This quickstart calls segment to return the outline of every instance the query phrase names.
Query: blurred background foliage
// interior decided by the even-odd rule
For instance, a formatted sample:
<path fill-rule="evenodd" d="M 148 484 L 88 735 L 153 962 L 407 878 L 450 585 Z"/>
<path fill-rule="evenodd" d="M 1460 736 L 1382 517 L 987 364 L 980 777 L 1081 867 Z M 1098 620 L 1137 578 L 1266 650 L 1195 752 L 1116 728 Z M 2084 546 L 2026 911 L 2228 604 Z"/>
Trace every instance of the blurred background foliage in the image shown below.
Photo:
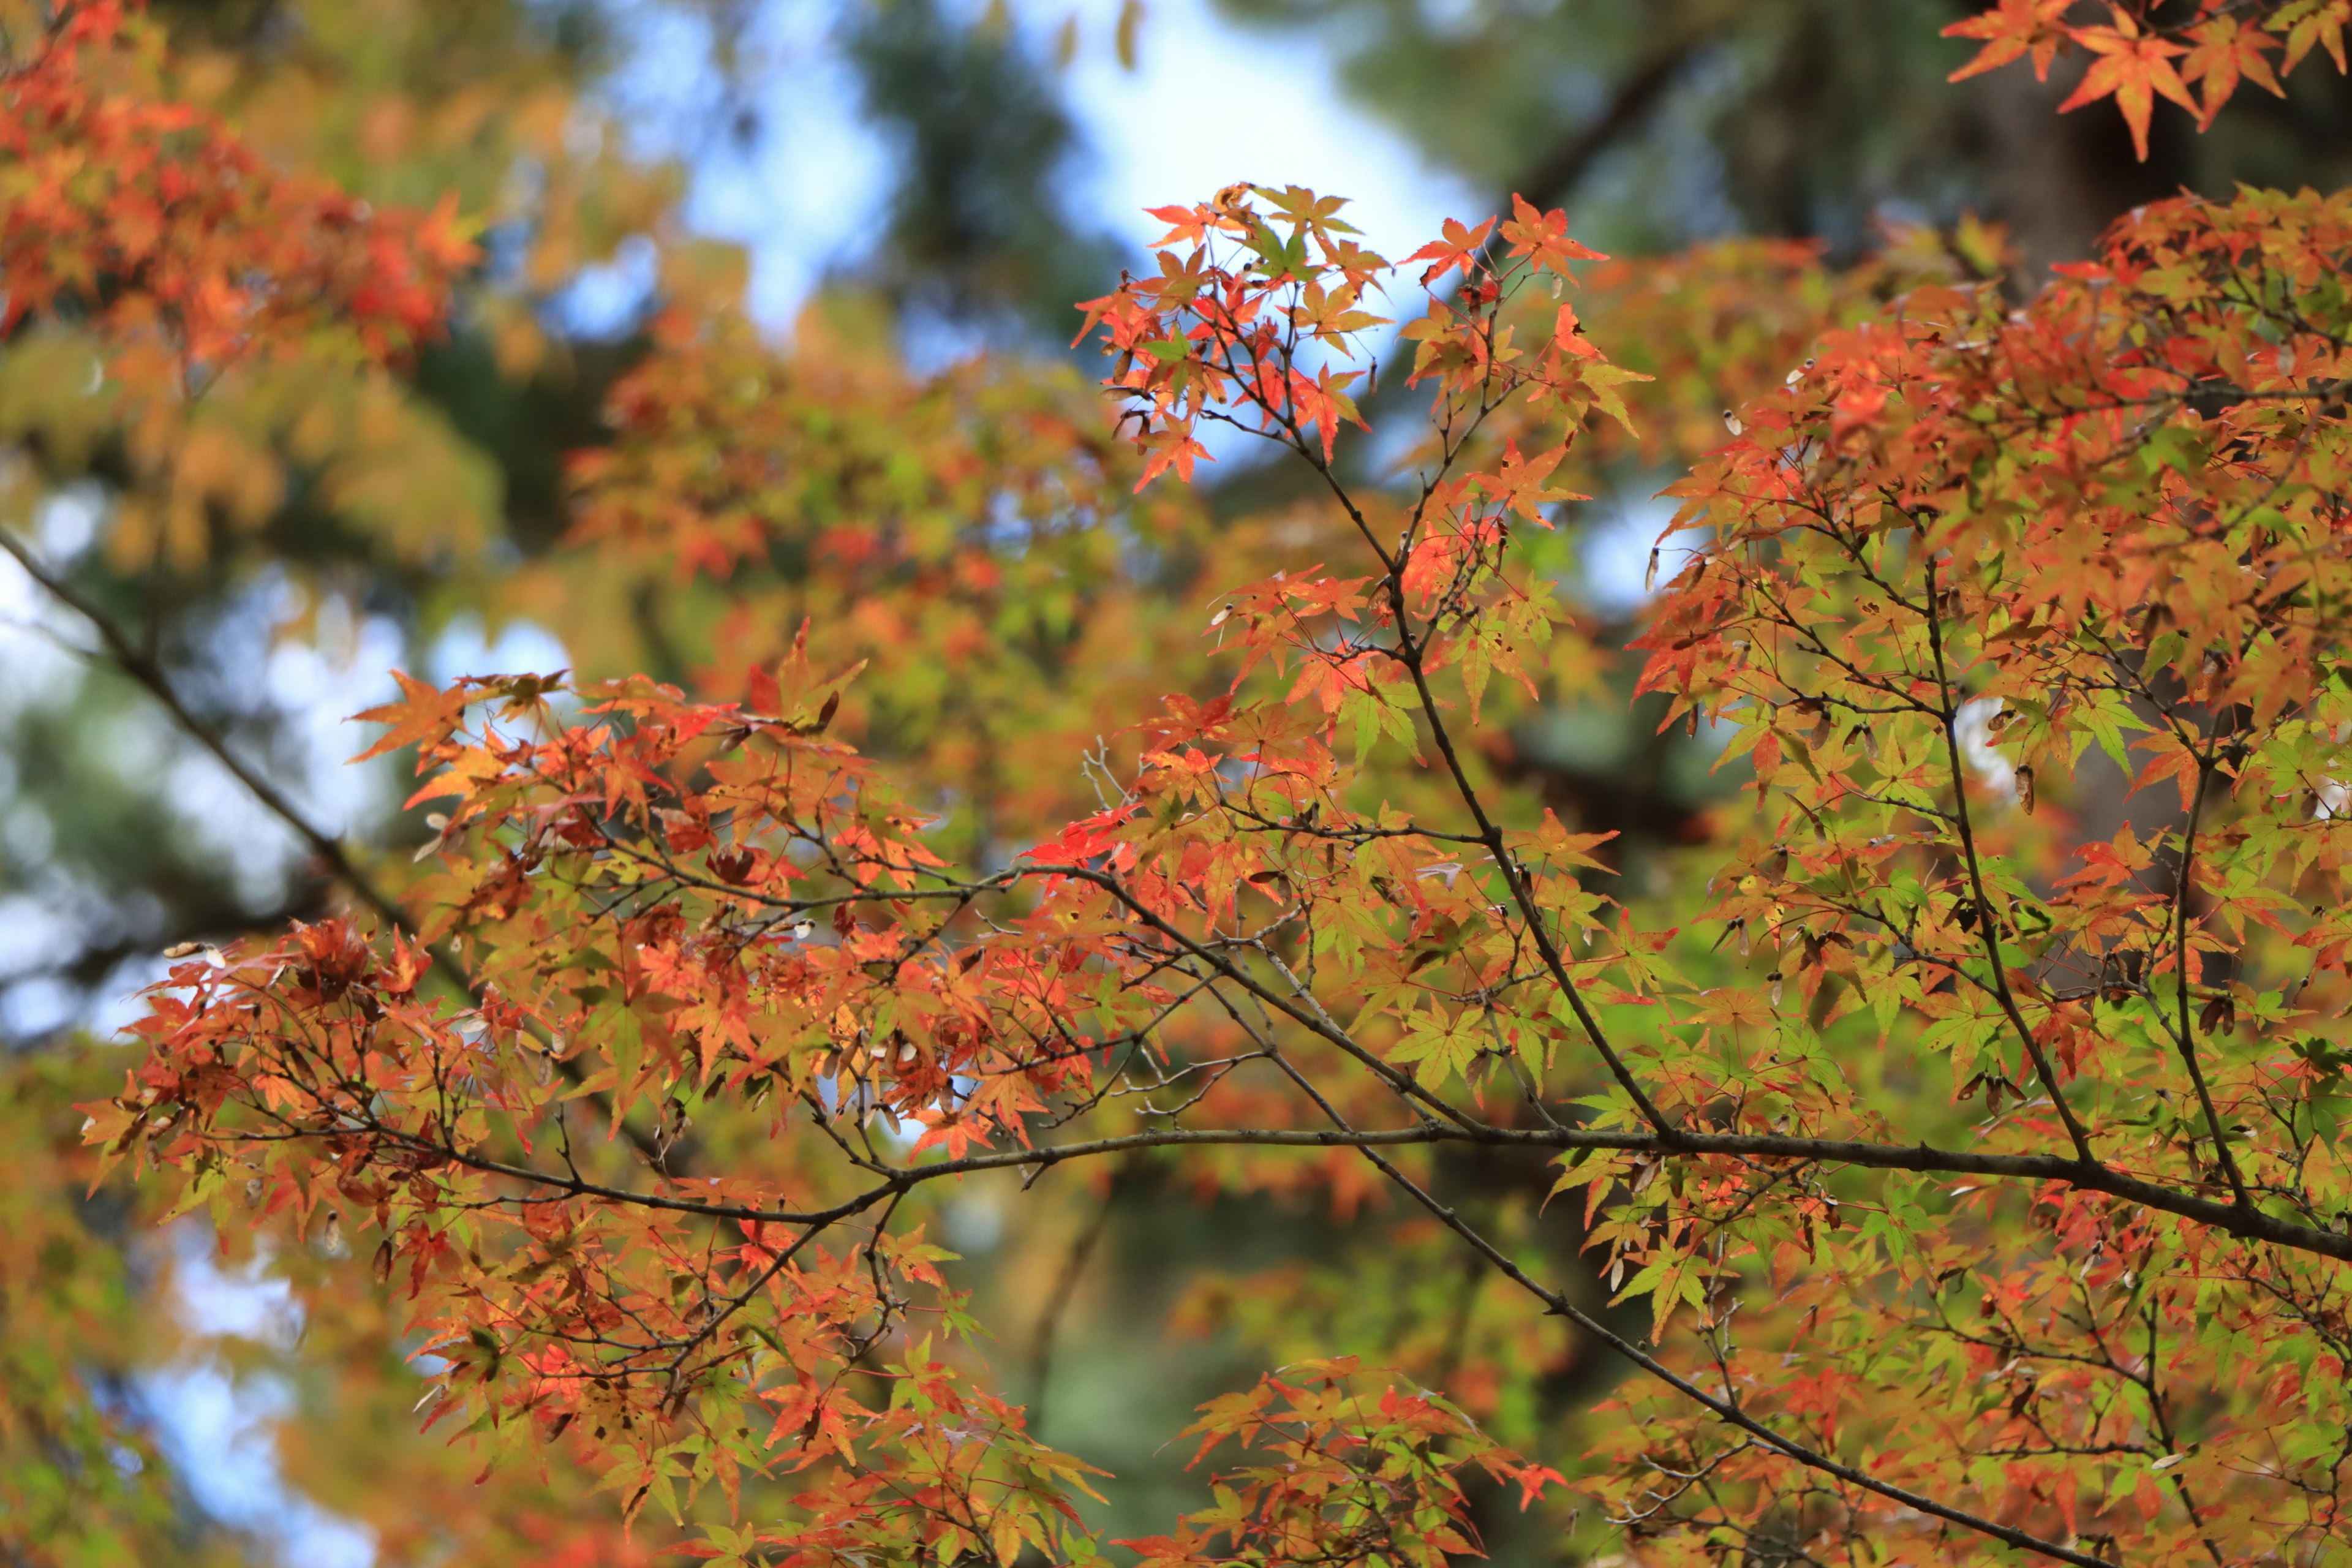
<path fill-rule="evenodd" d="M 483 246 L 443 337 L 392 377 L 320 355 L 227 380 L 159 427 L 99 396 L 74 321 L 21 322 L 0 345 L 0 523 L 177 695 L 184 722 L 100 646 L 92 621 L 0 563 L 0 1540 L 11 1563 L 606 1563 L 643 1557 L 575 1479 L 418 1437 L 400 1347 L 362 1262 L 163 1229 L 120 1194 L 85 1193 L 72 1100 L 112 1091 L 127 1058 L 114 1037 L 163 951 L 314 915 L 345 896 L 326 865 L 217 762 L 201 730 L 386 879 L 431 829 L 396 808 L 398 780 L 337 767 L 391 665 L 437 677 L 494 666 L 636 670 L 726 697 L 806 618 L 829 658 L 870 660 L 841 722 L 929 788 L 957 850 L 988 861 L 1093 800 L 1077 760 L 1173 689 L 1220 689 L 1200 627 L 1217 588 L 1310 548 L 1329 521 L 1292 474 L 1230 452 L 1196 489 L 1133 494 L 1130 460 L 1109 443 L 1069 309 L 1134 263 L 1124 217 L 1088 206 L 1090 138 L 1185 139 L 1260 107 L 1213 68 L 1189 83 L 1187 116 L 1145 124 L 1079 112 L 1069 72 L 1176 47 L 1201 15 L 927 0 L 157 0 L 169 94 L 213 110 L 276 165 L 317 171 L 371 203 L 427 206 L 452 191 Z M 2342 184 L 2352 169 L 2352 87 L 2324 68 L 2297 73 L 2284 100 L 2243 92 L 2204 138 L 2167 108 L 2146 164 L 2110 110 L 2053 116 L 2080 62 L 1945 85 L 1968 47 L 1937 37 L 1962 0 L 1218 0 L 1224 42 L 1319 83 L 1482 204 L 1523 191 L 1621 259 L 1593 275 L 1583 315 L 1616 358 L 1662 373 L 1642 405 L 1644 441 L 1595 445 L 1553 564 L 1591 633 L 1481 763 L 1517 801 L 1617 831 L 1629 887 L 1710 828 L 1707 737 L 1653 734 L 1622 661 L 1661 477 L 1716 438 L 1719 411 L 1801 356 L 1806 339 L 1923 271 L 2008 268 L 2018 290 L 2136 203 L 2187 186 Z M 979 1348 L 1055 1440 L 1108 1468 L 1112 1533 L 1153 1531 L 1193 1500 L 1171 1437 L 1195 1401 L 1307 1344 L 1342 1341 L 1450 1387 L 1505 1438 L 1554 1458 L 1612 1373 L 1445 1256 L 1402 1215 L 1236 1166 L 1222 1194 L 1180 1189 L 1142 1163 L 1029 1194 L 974 1183 L 930 1214 L 999 1339 Z M 798 84 L 829 71 L 882 152 L 863 230 L 832 257 L 790 331 L 746 316 L 747 255 L 697 216 L 696 184 L 722 169 L 753 216 L 828 151 L 795 143 Z M 1525 1248 L 1572 1258 L 1573 1218 L 1540 1213 L 1546 1171 L 1492 1153 L 1454 1157 L 1433 1177 Z M 1501 1562 L 1568 1561 L 1583 1537 L 1499 1507 L 1481 1510 Z M 39 5 L 5 0 L 10 48 L 37 36 Z M 1199 200 L 1236 172 L 1207 168 L 1160 201 Z M 1277 139 L 1255 148 L 1257 179 L 1286 177 Z"/>

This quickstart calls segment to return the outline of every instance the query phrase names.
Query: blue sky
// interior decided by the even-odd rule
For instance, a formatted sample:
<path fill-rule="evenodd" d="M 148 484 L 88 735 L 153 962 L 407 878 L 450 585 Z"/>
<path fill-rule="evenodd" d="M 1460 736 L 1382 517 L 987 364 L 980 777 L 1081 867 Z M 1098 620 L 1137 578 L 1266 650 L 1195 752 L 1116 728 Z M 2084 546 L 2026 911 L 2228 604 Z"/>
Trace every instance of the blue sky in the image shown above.
<path fill-rule="evenodd" d="M 1477 193 L 1426 163 L 1404 139 L 1341 100 L 1328 61 L 1311 34 L 1242 30 L 1214 15 L 1205 0 L 1149 0 L 1133 70 L 1119 65 L 1111 44 L 1118 0 L 1014 5 L 1015 25 L 1035 31 L 1041 54 L 1066 16 L 1076 18 L 1079 45 L 1062 83 L 1087 148 L 1073 173 L 1072 205 L 1140 247 L 1158 232 L 1143 207 L 1201 199 L 1235 180 L 1302 184 L 1355 198 L 1354 216 L 1376 249 L 1410 250 L 1445 216 L 1478 214 Z M 856 258 L 887 197 L 889 148 L 860 120 L 855 79 L 830 44 L 841 0 L 772 6 L 751 31 L 747 51 L 768 134 L 751 156 L 722 155 L 697 160 L 688 214 L 698 228 L 746 244 L 753 256 L 751 306 L 763 323 L 783 331 L 827 267 Z M 709 84 L 698 70 L 704 36 L 697 24 L 645 0 L 616 0 L 629 59 L 604 93 L 643 153 L 691 156 L 696 132 L 708 122 Z"/>

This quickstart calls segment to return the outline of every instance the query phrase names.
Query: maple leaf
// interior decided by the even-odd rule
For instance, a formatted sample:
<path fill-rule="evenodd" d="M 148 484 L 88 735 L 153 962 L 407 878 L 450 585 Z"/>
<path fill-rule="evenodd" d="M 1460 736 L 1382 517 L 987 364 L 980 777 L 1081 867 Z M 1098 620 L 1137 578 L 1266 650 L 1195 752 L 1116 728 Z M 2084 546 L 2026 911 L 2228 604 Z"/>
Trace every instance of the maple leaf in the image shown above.
<path fill-rule="evenodd" d="M 478 697 L 473 688 L 461 684 L 445 689 L 430 686 L 396 668 L 391 672 L 403 693 L 404 700 L 370 709 L 351 715 L 355 721 L 390 725 L 388 732 L 350 761 L 365 762 L 412 743 L 420 749 L 419 773 L 430 766 L 429 752 L 462 726 L 465 710 Z"/>
<path fill-rule="evenodd" d="M 1508 244 L 1507 254 L 1513 258 L 1530 258 L 1533 268 L 1566 276 L 1570 260 L 1605 260 L 1609 258 L 1568 237 L 1566 214 L 1560 210 L 1540 211 L 1520 195 L 1513 193 L 1513 217 L 1504 221 L 1499 234 Z"/>
<path fill-rule="evenodd" d="M 1442 238 L 1426 243 L 1405 258 L 1406 265 L 1426 260 L 1432 263 L 1422 274 L 1422 283 L 1426 287 L 1449 271 L 1458 269 L 1467 274 L 1495 226 L 1492 217 L 1473 227 L 1449 217 L 1442 224 Z"/>
<path fill-rule="evenodd" d="M 1568 455 L 1566 443 L 1528 457 L 1520 453 L 1516 437 L 1507 439 L 1500 465 L 1493 475 L 1477 478 L 1476 488 L 1488 497 L 1530 521 L 1542 524 L 1546 523 L 1540 509 L 1566 499 L 1583 499 L 1562 488 L 1548 488 L 1543 482 Z"/>
<path fill-rule="evenodd" d="M 1941 36 L 1985 40 L 1978 55 L 1946 79 L 1956 83 L 2031 54 L 2037 80 L 2046 80 L 2050 64 L 2068 40 L 2071 31 L 2063 26 L 2063 19 L 2075 0 L 2000 0 L 1996 7 L 1943 28 Z"/>
<path fill-rule="evenodd" d="M 2160 94 L 2201 118 L 2203 112 L 2170 61 L 2188 50 L 2153 33 L 2144 33 L 2131 16 L 2118 7 L 2113 11 L 2114 26 L 2071 29 L 2069 37 L 2097 56 L 2076 89 L 2058 108 L 2063 113 L 2112 95 L 2131 131 L 2137 158 L 2144 163 L 2148 155 L 2147 132 L 2155 95 Z"/>
<path fill-rule="evenodd" d="M 2221 16 L 2200 24 L 2190 34 L 2193 43 L 2179 69 L 2184 81 L 2202 83 L 2202 100 L 2199 128 L 2209 128 L 2220 109 L 2230 100 L 2241 79 L 2251 79 L 2275 96 L 2284 97 L 2284 89 L 2270 68 L 2266 54 L 2281 46 L 2273 37 L 2233 17 Z"/>
<path fill-rule="evenodd" d="M 2324 47 L 2340 73 L 2348 68 L 2343 34 L 2347 24 L 2352 24 L 2352 0 L 2299 0 L 2282 8 L 2266 21 L 2266 27 L 2287 34 L 2284 68 L 2291 72 L 2315 46 Z"/>
<path fill-rule="evenodd" d="M 1155 248 L 1179 244 L 1199 244 L 1210 229 L 1222 226 L 1225 221 L 1223 216 L 1207 205 L 1190 206 L 1172 205 L 1145 209 L 1149 215 L 1170 226 L 1169 232 L 1153 242 Z"/>
<path fill-rule="evenodd" d="M 1595 359 L 1601 358 L 1600 349 L 1583 335 L 1581 324 L 1572 306 L 1564 303 L 1559 308 L 1553 342 L 1562 353 L 1578 358 Z"/>

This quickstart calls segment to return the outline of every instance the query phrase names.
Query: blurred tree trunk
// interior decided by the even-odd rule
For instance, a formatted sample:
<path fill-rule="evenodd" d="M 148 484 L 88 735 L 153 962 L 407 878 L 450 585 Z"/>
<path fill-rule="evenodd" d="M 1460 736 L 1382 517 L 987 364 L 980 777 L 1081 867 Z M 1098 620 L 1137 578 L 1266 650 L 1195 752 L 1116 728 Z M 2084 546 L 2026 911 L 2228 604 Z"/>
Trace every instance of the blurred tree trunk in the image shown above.
<path fill-rule="evenodd" d="M 2117 217 L 2145 203 L 2176 195 L 2190 181 L 2191 130 L 2184 117 L 2166 105 L 2151 121 L 2148 160 L 2137 162 L 2125 121 L 2106 100 L 2063 116 L 2054 111 L 2080 81 L 2087 63 L 2080 55 L 2055 61 L 2047 82 L 2037 82 L 2021 62 L 1962 83 L 1970 97 L 1972 128 L 1981 139 L 1993 217 L 2008 226 L 2025 256 L 2027 288 L 2036 287 L 2052 264 L 2088 257 L 2102 231 Z"/>

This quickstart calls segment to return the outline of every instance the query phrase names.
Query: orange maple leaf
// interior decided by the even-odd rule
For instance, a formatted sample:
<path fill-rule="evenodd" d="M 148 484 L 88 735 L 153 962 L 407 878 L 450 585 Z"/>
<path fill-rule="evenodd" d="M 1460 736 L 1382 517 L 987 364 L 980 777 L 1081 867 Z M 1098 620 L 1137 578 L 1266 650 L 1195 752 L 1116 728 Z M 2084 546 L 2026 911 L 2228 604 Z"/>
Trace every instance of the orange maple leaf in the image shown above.
<path fill-rule="evenodd" d="M 2251 79 L 2276 96 L 2285 96 L 2265 57 L 2265 52 L 2280 47 L 2276 39 L 2233 18 L 2219 17 L 2200 25 L 2192 33 L 2193 45 L 2179 68 L 2184 80 L 2201 82 L 2203 104 L 2200 116 L 2200 130 L 2209 127 L 2219 110 L 2232 96 L 2241 79 Z"/>
<path fill-rule="evenodd" d="M 1451 269 L 1459 268 L 1466 275 L 1478 256 L 1496 223 L 1492 217 L 1473 228 L 1450 216 L 1443 223 L 1441 239 L 1429 242 L 1405 258 L 1405 265 L 1426 260 L 1433 264 L 1423 271 L 1422 282 L 1427 286 Z"/>
<path fill-rule="evenodd" d="M 471 689 L 460 685 L 444 692 L 395 668 L 392 673 L 402 690 L 404 700 L 366 710 L 352 716 L 359 721 L 384 723 L 393 727 L 373 745 L 350 761 L 364 762 L 415 742 L 425 752 L 444 740 L 463 722 L 464 710 L 478 696 Z M 430 763 L 420 756 L 420 773 Z"/>
<path fill-rule="evenodd" d="M 2145 163 L 2148 155 L 2147 131 L 2155 93 L 2159 93 L 2201 118 L 2201 111 L 2170 59 L 2187 52 L 2184 47 L 2151 34 L 2143 34 L 2132 17 L 2119 7 L 2113 7 L 2114 26 L 2070 29 L 2074 40 L 2098 56 L 2074 93 L 2059 108 L 2063 113 L 2112 94 L 2131 130 L 2138 160 Z"/>
<path fill-rule="evenodd" d="M 1561 210 L 1539 211 L 1516 192 L 1512 198 L 1514 216 L 1502 224 L 1501 236 L 1508 244 L 1509 258 L 1531 257 L 1533 268 L 1567 275 L 1567 262 L 1577 259 L 1607 260 L 1608 257 L 1568 237 L 1566 215 Z"/>
<path fill-rule="evenodd" d="M 1985 40 L 1978 55 L 1947 79 L 1955 82 L 1989 71 L 2031 53 L 2037 79 L 2045 80 L 2051 62 L 2068 37 L 2061 20 L 2074 0 L 2002 0 L 1995 9 L 1944 27 L 1940 36 Z"/>

